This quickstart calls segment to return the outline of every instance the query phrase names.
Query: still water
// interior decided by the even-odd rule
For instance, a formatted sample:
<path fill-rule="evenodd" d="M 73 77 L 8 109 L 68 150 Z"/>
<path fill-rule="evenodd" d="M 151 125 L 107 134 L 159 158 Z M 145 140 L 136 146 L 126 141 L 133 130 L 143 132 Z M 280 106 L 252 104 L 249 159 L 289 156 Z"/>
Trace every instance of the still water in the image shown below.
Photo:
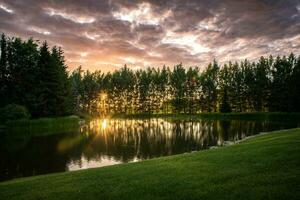
<path fill-rule="evenodd" d="M 112 165 L 121 163 L 134 162 L 155 157 L 165 156 L 206 149 L 212 146 L 221 146 L 227 141 L 236 141 L 248 136 L 256 134 L 260 132 L 298 127 L 299 123 L 293 122 L 230 120 L 232 121 L 208 120 L 186 121 L 169 121 L 162 119 L 133 120 L 117 119 L 98 119 L 82 125 L 76 130 L 66 133 L 39 137 L 33 136 L 29 133 L 16 134 L 6 133 L 1 134 L 0 149 L 0 181 L 21 177 L 57 172 L 70 171 Z"/>

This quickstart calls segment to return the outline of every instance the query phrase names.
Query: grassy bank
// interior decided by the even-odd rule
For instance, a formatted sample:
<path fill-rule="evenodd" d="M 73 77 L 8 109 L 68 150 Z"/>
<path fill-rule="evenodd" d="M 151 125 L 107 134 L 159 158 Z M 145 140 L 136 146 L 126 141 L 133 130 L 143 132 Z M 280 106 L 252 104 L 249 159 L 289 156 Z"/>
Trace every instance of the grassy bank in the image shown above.
<path fill-rule="evenodd" d="M 209 113 L 187 114 L 149 114 L 118 114 L 111 117 L 116 118 L 123 118 L 130 119 L 145 118 L 143 119 L 150 118 L 163 118 L 173 120 L 190 120 L 188 119 L 195 120 L 199 119 L 216 120 L 296 120 L 300 121 L 300 113 L 291 113 L 271 112 L 251 112 L 247 113 Z"/>
<path fill-rule="evenodd" d="M 29 133 L 34 136 L 39 136 L 53 134 L 67 132 L 78 128 L 80 118 L 76 116 L 68 116 L 68 117 L 46 118 L 27 120 L 9 121 L 3 126 L 2 131 L 4 131 L 8 133 L 25 133 L 23 132 Z"/>
<path fill-rule="evenodd" d="M 194 153 L 161 158 L 140 162 L 86 170 L 33 177 L 21 179 L 0 183 L 0 199 L 107 199 L 221 199 L 300 199 L 300 129 L 293 129 L 286 131 L 280 131 L 256 137 L 231 146 Z"/>

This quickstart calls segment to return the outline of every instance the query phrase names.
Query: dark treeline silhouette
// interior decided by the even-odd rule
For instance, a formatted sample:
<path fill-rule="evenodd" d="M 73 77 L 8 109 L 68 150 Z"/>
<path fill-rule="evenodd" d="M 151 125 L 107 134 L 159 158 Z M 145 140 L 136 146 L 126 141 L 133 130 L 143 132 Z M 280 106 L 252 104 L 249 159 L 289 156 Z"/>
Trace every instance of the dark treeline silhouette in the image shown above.
<path fill-rule="evenodd" d="M 71 100 L 70 85 L 62 50 L 61 48 L 53 47 L 50 51 L 47 42 L 45 42 L 39 47 L 36 40 L 30 39 L 24 42 L 19 38 L 9 38 L 2 34 L 0 42 L 1 44 L 0 71 L 0 107 L 3 107 L 8 104 L 18 104 L 26 107 L 30 112 L 33 117 L 56 116 L 66 115 L 72 112 L 70 105 Z"/>
<path fill-rule="evenodd" d="M 245 60 L 241 62 L 230 62 L 220 67 L 215 60 L 205 68 L 191 67 L 187 69 L 180 64 L 171 69 L 165 66 L 161 68 L 148 68 L 144 70 L 131 70 L 126 66 L 116 71 L 107 73 L 83 71 L 80 66 L 68 76 L 64 59 L 63 52 L 60 48 L 53 47 L 50 51 L 46 41 L 39 47 L 38 43 L 32 39 L 24 41 L 18 38 L 8 38 L 3 34 L 1 40 L 0 75 L 0 107 L 13 103 L 25 106 L 34 117 L 67 115 L 72 113 L 111 114 L 124 113 L 128 114 L 141 113 L 172 113 L 227 112 L 244 112 L 261 111 L 284 112 L 300 112 L 300 57 L 295 55 L 272 57 L 261 57 L 256 63 Z"/>
<path fill-rule="evenodd" d="M 84 72 L 79 68 L 72 73 L 70 77 L 72 81 L 72 92 L 76 100 L 74 105 L 78 111 L 92 113 L 147 113 L 168 113 L 172 112 L 179 113 L 218 112 L 249 112 L 256 111 L 263 112 L 267 111 L 278 112 L 300 112 L 300 58 L 291 53 L 288 57 L 262 57 L 256 62 L 250 62 L 246 60 L 239 63 L 234 63 L 230 62 L 221 67 L 215 61 L 202 70 L 196 67 L 186 69 L 180 64 L 171 69 L 165 66 L 161 69 L 153 68 L 148 68 L 144 70 L 133 71 L 125 66 L 119 70 L 111 73 L 102 73 L 98 71 L 92 73 L 88 71 Z"/>

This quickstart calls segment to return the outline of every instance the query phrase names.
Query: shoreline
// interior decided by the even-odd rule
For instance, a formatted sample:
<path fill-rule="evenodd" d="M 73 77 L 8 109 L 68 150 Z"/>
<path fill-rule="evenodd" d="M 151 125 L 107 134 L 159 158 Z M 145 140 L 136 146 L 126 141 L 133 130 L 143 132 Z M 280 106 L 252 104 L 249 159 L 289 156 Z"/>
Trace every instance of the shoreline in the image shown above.
<path fill-rule="evenodd" d="M 221 148 L 199 152 L 157 158 L 140 162 L 116 165 L 105 167 L 82 170 L 71 172 L 67 172 L 16 179 L 0 183 L 0 199 L 93 199 L 97 196 L 106 199 L 155 199 L 159 198 L 172 199 L 176 198 L 181 199 L 218 199 L 226 194 L 228 199 L 299 199 L 300 191 L 296 189 L 300 179 L 298 175 L 300 160 L 299 156 L 300 148 L 300 128 L 277 131 L 273 131 L 268 134 L 263 133 L 258 136 L 244 140 L 236 145 L 231 145 Z"/>
<path fill-rule="evenodd" d="M 284 120 L 299 120 L 300 122 L 300 113 L 275 112 L 245 112 L 241 113 L 202 113 L 190 114 L 180 113 L 178 114 L 174 113 L 162 114 L 164 113 L 156 114 L 149 114 L 145 113 L 141 114 L 116 114 L 111 116 L 111 118 L 120 119 L 145 119 L 158 118 L 178 120 L 182 119 L 197 120 L 201 119 L 214 120 Z"/>
<path fill-rule="evenodd" d="M 299 131 L 300 133 L 300 127 L 295 128 L 287 129 L 286 129 L 270 131 L 271 132 L 261 132 L 257 134 L 249 136 L 246 137 L 240 140 L 234 141 L 236 142 L 224 141 L 224 145 L 220 146 L 212 146 L 206 149 L 187 152 L 172 155 L 156 157 L 149 159 L 142 160 L 133 162 L 123 163 L 116 164 L 99 167 L 95 167 L 83 169 L 69 171 L 59 172 L 50 173 L 46 174 L 42 174 L 34 176 L 21 177 L 4 181 L 1 181 L 0 184 L 3 183 L 12 181 L 16 181 L 24 179 L 29 179 L 37 177 L 50 176 L 58 174 L 65 174 L 83 171 L 93 170 L 97 169 L 108 168 L 116 166 L 130 165 L 130 164 L 154 161 L 160 159 L 165 159 L 179 156 L 183 156 L 187 155 L 188 156 L 192 154 L 206 152 L 212 150 L 221 150 L 224 148 L 237 145 L 250 140 L 258 138 L 262 136 L 269 135 L 274 133 L 278 133 L 294 131 Z"/>

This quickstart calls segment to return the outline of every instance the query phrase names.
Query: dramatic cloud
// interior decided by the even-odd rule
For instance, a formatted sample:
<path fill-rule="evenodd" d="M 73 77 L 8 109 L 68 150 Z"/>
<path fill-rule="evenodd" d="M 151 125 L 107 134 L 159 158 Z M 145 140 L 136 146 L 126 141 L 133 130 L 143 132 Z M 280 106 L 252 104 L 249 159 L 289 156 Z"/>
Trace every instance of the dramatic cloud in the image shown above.
<path fill-rule="evenodd" d="M 84 0 L 77 1 L 67 0 L 26 0 L 22 1 L 16 0 L 0 0 L 0 31 L 12 36 L 16 36 L 24 38 L 33 37 L 39 40 L 46 40 L 52 45 L 63 46 L 68 64 L 72 70 L 80 64 L 86 69 L 106 71 L 116 69 L 126 64 L 135 69 L 149 66 L 160 67 L 164 65 L 172 66 L 181 62 L 186 66 L 204 66 L 215 58 L 220 62 L 247 59 L 254 60 L 263 55 L 281 55 L 293 52 L 300 55 L 300 0 L 191 0 L 187 1 L 177 0 L 162 1 L 158 0 Z"/>

